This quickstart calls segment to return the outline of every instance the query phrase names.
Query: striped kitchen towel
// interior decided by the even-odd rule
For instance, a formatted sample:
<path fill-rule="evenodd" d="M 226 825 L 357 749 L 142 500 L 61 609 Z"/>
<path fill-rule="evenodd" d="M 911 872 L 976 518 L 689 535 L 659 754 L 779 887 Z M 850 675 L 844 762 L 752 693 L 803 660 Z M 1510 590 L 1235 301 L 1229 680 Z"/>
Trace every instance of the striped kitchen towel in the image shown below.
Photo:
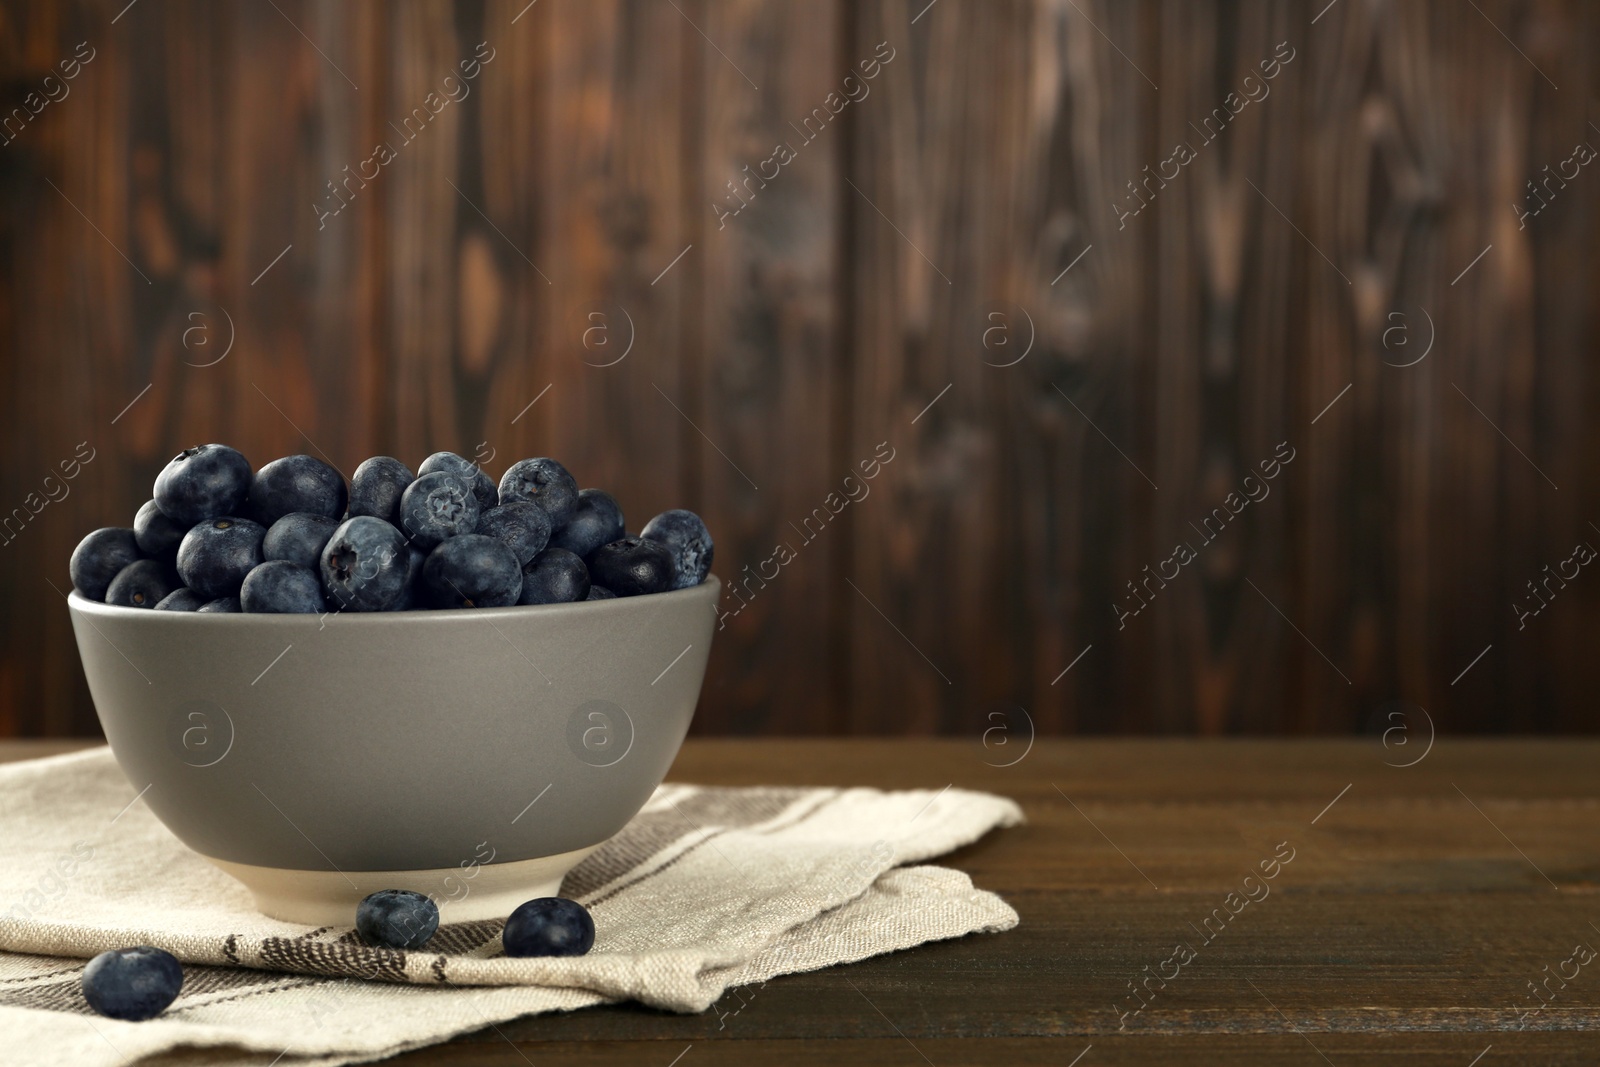
<path fill-rule="evenodd" d="M 249 892 L 178 842 L 140 802 L 105 748 L 0 767 L 0 1025 L 12 1062 L 88 1065 L 161 1061 L 192 1047 L 211 1048 L 218 1062 L 334 1065 L 373 1060 L 526 1014 L 628 1000 L 679 1012 L 705 1011 L 731 987 L 858 960 L 930 941 L 1015 927 L 1017 914 L 994 894 L 974 888 L 965 873 L 920 863 L 1022 819 L 1013 801 L 964 790 L 884 792 L 870 789 L 662 786 L 633 821 L 568 875 L 561 893 L 590 907 L 598 933 L 593 951 L 579 958 L 514 959 L 500 953 L 500 921 L 444 923 L 424 950 L 409 953 L 364 946 L 349 927 L 313 928 L 266 918 L 255 911 Z M 132 1024 L 94 1016 L 78 988 L 83 961 L 103 950 L 136 944 L 164 947 L 185 963 L 185 985 L 177 1001 L 157 1020 Z"/>

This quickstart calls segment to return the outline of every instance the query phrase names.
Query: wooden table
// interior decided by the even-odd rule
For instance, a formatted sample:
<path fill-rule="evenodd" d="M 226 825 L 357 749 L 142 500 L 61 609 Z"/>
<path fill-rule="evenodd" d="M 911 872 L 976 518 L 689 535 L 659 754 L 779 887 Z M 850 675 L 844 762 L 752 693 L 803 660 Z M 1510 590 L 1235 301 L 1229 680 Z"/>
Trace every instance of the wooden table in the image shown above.
<path fill-rule="evenodd" d="M 1376 741 L 1040 741 L 1013 767 L 989 766 L 1015 756 L 968 740 L 691 740 L 672 769 L 674 779 L 723 784 L 792 783 L 986 789 L 1018 799 L 1030 819 L 945 859 L 1014 904 L 1023 922 L 1014 932 L 932 945 L 814 974 L 782 978 L 702 1016 L 677 1016 L 627 1005 L 525 1019 L 390 1061 L 399 1064 L 592 1065 L 831 1064 L 953 1067 L 958 1064 L 1398 1063 L 1457 1067 L 1597 1062 L 1599 1051 L 1600 966 L 1600 905 L 1600 741 L 1441 741 L 1416 764 L 1424 742 L 1385 748 Z M 43 750 L 16 742 L 0 746 L 0 759 Z"/>

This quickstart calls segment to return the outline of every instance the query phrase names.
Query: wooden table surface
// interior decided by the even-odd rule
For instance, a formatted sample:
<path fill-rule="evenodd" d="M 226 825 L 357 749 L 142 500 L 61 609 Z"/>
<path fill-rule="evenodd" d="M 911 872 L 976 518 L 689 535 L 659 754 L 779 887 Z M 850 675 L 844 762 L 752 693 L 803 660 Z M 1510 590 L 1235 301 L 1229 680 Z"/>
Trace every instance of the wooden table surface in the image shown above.
<path fill-rule="evenodd" d="M 827 971 L 778 979 L 699 1016 L 681 1016 L 625 1005 L 529 1018 L 392 1060 L 395 1064 L 512 1065 L 832 1064 L 954 1067 L 958 1064 L 1296 1064 L 1400 1062 L 1412 1065 L 1594 1064 L 1600 1057 L 1600 1018 L 1600 741 L 1443 740 L 1424 755 L 1421 743 L 1385 748 L 1376 741 L 1040 740 L 1012 767 L 989 766 L 1015 755 L 952 740 L 691 740 L 674 764 L 672 779 L 721 784 L 790 783 L 988 790 L 1018 799 L 1029 819 L 944 859 L 1012 902 L 1022 918 L 1016 931 L 935 944 Z M 0 743 L 0 759 L 43 753 L 45 746 Z"/>

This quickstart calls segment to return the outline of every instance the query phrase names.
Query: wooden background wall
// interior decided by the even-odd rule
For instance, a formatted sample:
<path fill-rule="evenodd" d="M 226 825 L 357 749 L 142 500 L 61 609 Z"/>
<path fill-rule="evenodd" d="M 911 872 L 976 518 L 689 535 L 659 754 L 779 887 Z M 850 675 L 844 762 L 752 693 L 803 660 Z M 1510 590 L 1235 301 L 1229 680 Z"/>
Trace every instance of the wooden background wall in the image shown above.
<path fill-rule="evenodd" d="M 94 732 L 62 598 L 71 546 L 91 527 L 128 522 L 167 456 L 190 442 L 235 442 L 258 464 L 283 453 L 322 452 L 347 473 L 366 455 L 481 450 L 492 475 L 526 454 L 560 456 L 585 484 L 612 487 L 636 522 L 669 505 L 697 508 L 718 535 L 718 572 L 734 579 L 787 546 L 794 555 L 718 636 L 697 727 L 704 732 L 949 732 L 974 738 L 993 725 L 1047 732 L 1340 732 L 1384 727 L 1395 700 L 1422 707 L 1441 731 L 1592 730 L 1600 575 L 1582 567 L 1535 617 L 1527 584 L 1599 538 L 1594 303 L 1599 169 L 1572 163 L 1575 145 L 1596 144 L 1596 7 L 1569 0 L 1223 2 L 1072 0 L 557 0 L 387 4 L 273 0 L 16 3 L 0 4 L 0 106 L 21 106 L 84 41 L 94 52 L 62 97 L 10 126 L 0 153 L 0 333 L 4 346 L 0 507 L 28 507 L 26 526 L 0 546 L 0 735 Z M 478 77 L 407 143 L 397 128 L 483 41 L 494 51 Z M 1207 545 L 1197 528 L 1284 441 L 1295 458 Z M 895 458 L 809 542 L 801 525 L 882 442 Z M 383 140 L 396 156 L 319 226 L 331 187 Z M 1186 539 L 1198 555 L 1138 613 L 1128 588 Z M 1202 127 L 1276 53 L 1292 57 L 1220 133 Z M 63 498 L 34 511 L 45 478 L 84 441 L 95 453 Z M 1195 154 L 1141 209 L 1129 183 L 1163 171 L 1180 140 Z M 857 63 L 892 50 L 860 98 L 829 114 Z M 794 157 L 736 200 L 727 183 L 759 170 L 782 142 Z"/>

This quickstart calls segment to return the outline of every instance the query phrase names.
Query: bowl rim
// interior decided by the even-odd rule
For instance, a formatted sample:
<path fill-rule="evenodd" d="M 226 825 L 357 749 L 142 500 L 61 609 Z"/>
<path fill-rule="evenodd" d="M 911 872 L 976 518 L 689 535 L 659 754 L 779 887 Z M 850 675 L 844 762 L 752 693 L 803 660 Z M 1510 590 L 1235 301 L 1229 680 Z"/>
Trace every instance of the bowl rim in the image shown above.
<path fill-rule="evenodd" d="M 296 628 L 313 619 L 332 626 L 374 625 L 381 626 L 427 625 L 480 619 L 513 621 L 558 618 L 576 613 L 635 611 L 650 605 L 665 607 L 698 598 L 709 601 L 715 610 L 722 583 L 716 574 L 709 574 L 700 584 L 684 589 L 632 597 L 618 597 L 608 600 L 481 608 L 413 609 L 404 611 L 297 613 L 206 613 L 204 625 L 277 625 Z M 109 604 L 84 598 L 75 588 L 66 596 L 71 612 L 111 619 L 150 618 L 155 625 L 193 625 L 198 612 L 166 611 Z"/>

